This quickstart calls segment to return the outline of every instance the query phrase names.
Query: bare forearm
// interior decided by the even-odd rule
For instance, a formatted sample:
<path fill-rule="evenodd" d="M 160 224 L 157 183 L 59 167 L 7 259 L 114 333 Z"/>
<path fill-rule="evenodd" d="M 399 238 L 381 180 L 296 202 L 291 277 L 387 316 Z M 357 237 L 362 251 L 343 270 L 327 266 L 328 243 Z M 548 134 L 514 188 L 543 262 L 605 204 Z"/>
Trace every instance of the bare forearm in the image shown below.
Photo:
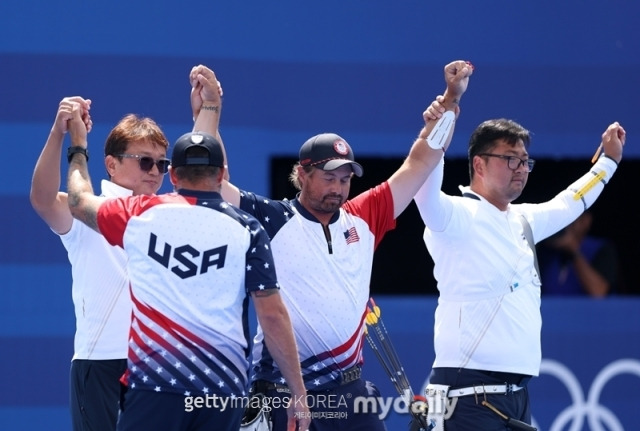
<path fill-rule="evenodd" d="M 204 103 L 195 119 L 193 131 L 205 132 L 217 137 L 220 135 L 218 131 L 219 127 L 221 106 L 209 103 Z"/>
<path fill-rule="evenodd" d="M 263 331 L 265 337 L 265 341 L 270 353 L 276 362 L 293 394 L 300 395 L 305 393 L 305 389 L 301 376 L 300 362 L 295 339 L 289 316 L 286 308 L 279 297 L 279 293 L 274 292 L 274 296 L 268 297 L 254 298 L 254 302 L 258 316 L 258 319 Z"/>
<path fill-rule="evenodd" d="M 283 320 L 275 324 L 268 323 L 270 319 L 266 319 L 266 324 L 270 329 L 270 336 L 265 336 L 265 340 L 270 353 L 272 354 L 288 385 L 292 393 L 300 395 L 306 393 L 302 382 L 301 375 L 300 363 L 294 336 L 289 323 L 288 316 L 286 321 Z"/>
<path fill-rule="evenodd" d="M 448 89 L 446 89 L 444 93 L 444 99 L 442 104 L 446 110 L 455 111 L 459 106 L 462 95 L 458 94 L 454 94 L 453 92 Z"/>
<path fill-rule="evenodd" d="M 224 157 L 225 173 L 225 180 L 229 181 L 229 172 L 226 151 L 219 130 L 219 126 L 221 111 L 221 106 L 217 104 L 204 102 L 195 120 L 193 131 L 199 131 L 211 134 L 221 143 Z"/>
<path fill-rule="evenodd" d="M 68 189 L 68 205 L 73 216 L 84 223 L 91 228 L 99 232 L 97 221 L 97 210 L 104 199 L 96 196 L 94 194 L 87 167 L 87 159 L 82 155 L 75 154 L 72 159 L 69 168 L 67 187 Z"/>
<path fill-rule="evenodd" d="M 288 417 L 287 429 L 292 431 L 296 429 L 303 430 L 308 429 L 310 421 L 309 409 L 306 402 L 306 391 L 302 376 L 295 338 L 287 310 L 278 292 L 272 290 L 253 293 L 254 302 L 259 322 L 262 327 L 268 349 L 282 373 L 291 392 L 292 402 L 287 409 Z"/>
<path fill-rule="evenodd" d="M 54 204 L 60 189 L 61 180 L 60 165 L 62 146 L 64 139 L 64 134 L 54 129 L 52 129 L 45 145 L 39 157 L 34 170 L 31 187 L 30 198 L 33 206 L 37 208 L 50 206 Z"/>
<path fill-rule="evenodd" d="M 435 126 L 437 121 L 428 121 L 423 127 L 411 148 L 408 156 L 399 170 L 395 172 L 389 180 L 394 200 L 394 216 L 397 217 L 403 212 L 432 172 L 438 165 L 442 159 L 444 154 L 444 148 L 448 147 L 452 137 L 454 128 L 453 124 L 446 138 L 443 148 L 434 149 L 428 143 L 427 138 Z"/>

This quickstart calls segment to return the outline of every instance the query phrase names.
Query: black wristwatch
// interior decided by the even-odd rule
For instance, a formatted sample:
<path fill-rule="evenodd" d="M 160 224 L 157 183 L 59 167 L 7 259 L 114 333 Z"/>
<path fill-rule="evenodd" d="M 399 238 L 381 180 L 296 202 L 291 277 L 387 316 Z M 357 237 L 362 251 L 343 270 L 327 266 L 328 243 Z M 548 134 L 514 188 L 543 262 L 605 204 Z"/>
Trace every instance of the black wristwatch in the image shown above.
<path fill-rule="evenodd" d="M 67 154 L 68 162 L 70 163 L 72 159 L 72 157 L 75 153 L 79 153 L 83 154 L 86 158 L 87 162 L 89 161 L 89 154 L 88 149 L 83 147 L 77 146 L 70 146 L 68 149 Z"/>

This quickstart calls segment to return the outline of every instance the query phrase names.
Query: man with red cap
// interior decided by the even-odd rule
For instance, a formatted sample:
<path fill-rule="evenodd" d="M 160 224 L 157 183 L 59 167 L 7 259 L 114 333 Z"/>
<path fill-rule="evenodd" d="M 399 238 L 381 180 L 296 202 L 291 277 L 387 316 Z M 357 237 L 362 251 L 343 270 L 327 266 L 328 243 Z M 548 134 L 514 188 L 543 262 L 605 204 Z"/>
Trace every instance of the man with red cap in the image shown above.
<path fill-rule="evenodd" d="M 222 186 L 222 196 L 231 203 L 255 216 L 262 224 L 270 237 L 283 297 L 291 316 L 313 420 L 310 429 L 318 431 L 342 429 L 375 431 L 386 429 L 377 411 L 355 412 L 355 401 L 360 397 L 379 397 L 379 392 L 375 386 L 361 378 L 362 352 L 364 341 L 365 318 L 374 252 L 386 232 L 394 228 L 396 219 L 409 204 L 430 173 L 440 161 L 448 144 L 460 98 L 465 91 L 473 68 L 466 61 L 454 61 L 444 68 L 447 85 L 443 103 L 449 113 L 442 122 L 431 121 L 424 113 L 425 123 L 402 166 L 385 182 L 348 200 L 352 176 L 363 175 L 363 167 L 355 161 L 353 152 L 346 140 L 334 133 L 324 133 L 311 137 L 300 147 L 299 158 L 290 175 L 290 180 L 300 192 L 292 200 L 273 200 L 239 189 L 225 180 Z M 277 407 L 289 396 L 287 383 L 263 340 L 260 327 L 254 345 L 254 390 L 266 392 L 274 407 L 272 413 L 274 431 L 285 430 L 285 410 Z M 219 112 L 200 110 L 198 106 L 191 106 L 196 114 L 199 110 L 194 130 L 204 130 L 218 135 Z"/>

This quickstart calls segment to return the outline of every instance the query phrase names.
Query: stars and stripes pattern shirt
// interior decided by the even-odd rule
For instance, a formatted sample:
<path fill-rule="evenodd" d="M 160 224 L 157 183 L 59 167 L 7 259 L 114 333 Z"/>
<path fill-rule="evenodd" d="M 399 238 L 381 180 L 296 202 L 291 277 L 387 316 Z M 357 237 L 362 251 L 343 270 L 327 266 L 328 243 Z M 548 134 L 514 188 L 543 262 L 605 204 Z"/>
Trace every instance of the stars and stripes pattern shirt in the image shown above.
<path fill-rule="evenodd" d="M 129 388 L 198 396 L 216 394 L 234 397 L 245 395 L 247 390 L 251 341 L 248 334 L 248 294 L 252 291 L 278 288 L 268 236 L 256 219 L 223 201 L 218 193 L 181 190 L 179 192 L 156 196 L 139 196 L 107 200 L 98 210 L 98 224 L 101 232 L 110 243 L 124 248 L 128 256 L 128 267 L 133 308 L 130 332 L 126 382 Z"/>
<path fill-rule="evenodd" d="M 363 337 L 374 250 L 386 232 L 395 227 L 392 193 L 386 182 L 346 202 L 325 227 L 301 205 L 297 198 L 293 200 L 273 200 L 244 191 L 241 192 L 241 209 L 253 214 L 263 225 L 270 237 L 283 299 L 288 307 L 298 347 L 305 385 L 310 390 L 322 390 L 337 385 L 342 371 L 362 363 Z M 254 379 L 262 379 L 277 383 L 286 383 L 264 344 L 260 328 L 254 346 Z"/>

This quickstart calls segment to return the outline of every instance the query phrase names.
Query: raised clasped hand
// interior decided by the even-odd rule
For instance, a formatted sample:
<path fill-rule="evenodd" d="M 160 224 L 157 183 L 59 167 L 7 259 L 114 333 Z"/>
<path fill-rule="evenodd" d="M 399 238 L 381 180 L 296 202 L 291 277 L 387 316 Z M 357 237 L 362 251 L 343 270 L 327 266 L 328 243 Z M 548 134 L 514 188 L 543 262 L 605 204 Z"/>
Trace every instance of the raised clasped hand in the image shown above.
<path fill-rule="evenodd" d="M 220 107 L 223 93 L 220 81 L 218 81 L 214 72 L 204 65 L 193 66 L 189 76 L 190 83 L 192 88 L 191 93 L 191 100 L 192 110 L 195 118 L 198 114 L 204 102 L 205 103 L 215 105 Z"/>
<path fill-rule="evenodd" d="M 623 148 L 626 141 L 626 131 L 618 122 L 614 122 L 608 126 L 608 127 L 602 135 L 602 146 L 605 154 L 613 159 L 617 162 L 620 162 L 622 158 Z"/>
<path fill-rule="evenodd" d="M 73 119 L 74 112 L 79 109 L 80 116 L 88 132 L 90 132 L 93 125 L 89 111 L 91 106 L 91 99 L 85 99 L 79 96 L 73 96 L 71 97 L 65 97 L 60 101 L 54 125 L 54 128 L 64 135 L 68 130 L 68 122 Z"/>
<path fill-rule="evenodd" d="M 85 105 L 78 101 L 69 101 L 69 105 L 71 117 L 67 122 L 67 126 L 71 140 L 71 145 L 85 147 L 87 146 L 87 134 L 91 128 L 92 122 Z"/>
<path fill-rule="evenodd" d="M 474 68 L 470 62 L 462 60 L 457 60 L 446 65 L 444 70 L 445 78 L 447 85 L 447 94 L 453 97 L 458 98 L 462 96 L 466 90 L 468 85 L 469 79 L 473 72 Z"/>

